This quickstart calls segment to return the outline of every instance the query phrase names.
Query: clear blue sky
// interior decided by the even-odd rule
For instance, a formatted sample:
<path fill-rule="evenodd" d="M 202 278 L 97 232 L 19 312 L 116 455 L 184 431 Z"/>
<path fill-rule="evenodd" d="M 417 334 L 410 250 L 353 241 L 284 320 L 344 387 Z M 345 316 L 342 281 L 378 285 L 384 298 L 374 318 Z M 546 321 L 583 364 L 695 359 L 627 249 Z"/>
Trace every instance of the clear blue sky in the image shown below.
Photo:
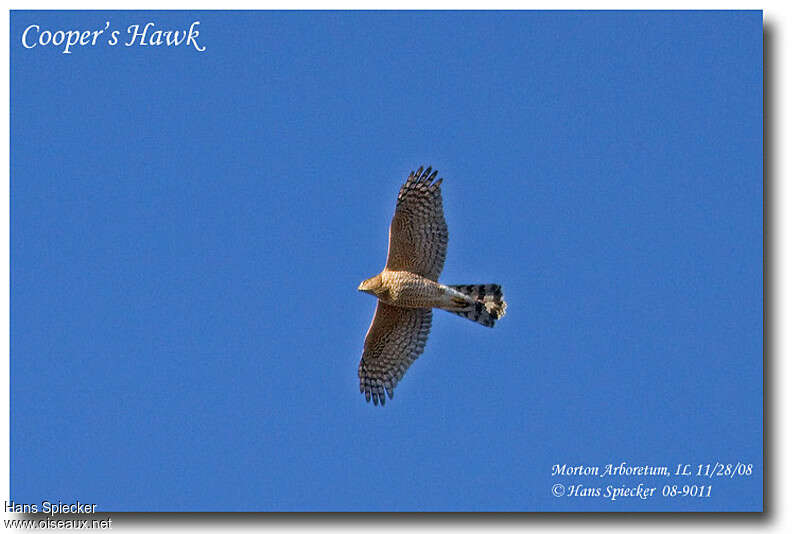
<path fill-rule="evenodd" d="M 18 502 L 79 499 L 113 511 L 389 510 L 759 510 L 762 484 L 762 18 L 760 12 L 340 13 L 16 12 L 11 16 L 11 497 Z M 410 170 L 425 163 L 439 169 L 451 237 L 443 283 L 501 283 L 509 303 L 508 315 L 492 330 L 438 311 L 426 349 L 383 409 L 367 405 L 358 390 L 357 364 L 376 300 L 355 290 L 359 282 L 383 268 L 395 195 Z M 551 477 L 552 465 L 621 463 L 659 465 L 742 462 L 756 465 L 751 477 L 714 480 L 711 499 L 660 498 L 663 484 L 710 484 L 702 479 L 647 479 L 659 492 L 650 500 L 553 497 L 552 484 L 588 483 L 579 477 Z M 138 23 L 183 28 L 198 19 L 203 54 L 189 48 L 83 47 L 66 56 L 53 47 L 22 48 L 19 37 L 30 23 L 54 29 L 101 29 L 107 19 L 116 30 Z M 637 484 L 639 476 L 587 485 Z"/>

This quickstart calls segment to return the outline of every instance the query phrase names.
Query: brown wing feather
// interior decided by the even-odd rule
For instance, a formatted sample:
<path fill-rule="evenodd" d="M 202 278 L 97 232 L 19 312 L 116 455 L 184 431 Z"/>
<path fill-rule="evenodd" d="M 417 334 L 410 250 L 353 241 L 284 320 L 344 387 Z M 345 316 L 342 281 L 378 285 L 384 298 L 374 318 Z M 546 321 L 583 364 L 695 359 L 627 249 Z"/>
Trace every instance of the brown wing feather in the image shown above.
<path fill-rule="evenodd" d="M 438 171 L 431 172 L 430 166 L 425 172 L 421 166 L 416 173 L 412 172 L 399 192 L 395 214 L 391 222 L 386 270 L 403 270 L 415 273 L 432 280 L 437 281 L 444 265 L 448 239 L 448 231 L 444 216 L 441 193 L 441 179 L 434 181 Z"/>
<path fill-rule="evenodd" d="M 394 389 L 408 368 L 423 351 L 431 327 L 432 309 L 417 308 L 413 309 L 396 307 L 379 301 L 364 343 L 364 350 L 359 366 L 360 391 L 365 394 L 367 403 L 372 400 L 374 404 L 385 404 L 386 393 L 392 399 Z"/>

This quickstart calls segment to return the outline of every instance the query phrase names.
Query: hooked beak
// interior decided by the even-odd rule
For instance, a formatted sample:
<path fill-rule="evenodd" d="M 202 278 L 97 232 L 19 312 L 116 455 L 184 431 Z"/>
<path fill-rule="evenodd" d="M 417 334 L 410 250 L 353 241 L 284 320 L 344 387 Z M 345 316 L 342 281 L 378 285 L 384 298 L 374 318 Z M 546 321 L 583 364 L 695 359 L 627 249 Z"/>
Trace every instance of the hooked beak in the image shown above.
<path fill-rule="evenodd" d="M 363 281 L 362 283 L 360 283 L 358 287 L 358 291 L 365 291 L 364 285 Z"/>

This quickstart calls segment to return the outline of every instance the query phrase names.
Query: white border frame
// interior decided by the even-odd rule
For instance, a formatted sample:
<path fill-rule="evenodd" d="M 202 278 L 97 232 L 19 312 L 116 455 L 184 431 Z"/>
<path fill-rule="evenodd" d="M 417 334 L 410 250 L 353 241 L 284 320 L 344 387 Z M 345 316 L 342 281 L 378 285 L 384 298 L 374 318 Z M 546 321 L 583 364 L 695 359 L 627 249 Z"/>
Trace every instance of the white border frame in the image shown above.
<path fill-rule="evenodd" d="M 487 7 L 486 2 L 443 0 L 428 2 L 402 2 L 353 0 L 341 2 L 307 0 L 258 2 L 246 1 L 227 5 L 206 1 L 178 1 L 132 3 L 79 1 L 71 2 L 33 1 L 24 6 L 9 4 L 0 24 L 0 53 L 3 101 L 9 106 L 9 22 L 11 9 L 404 9 L 764 9 L 764 21 L 770 35 L 769 58 L 763 66 L 769 69 L 767 93 L 771 114 L 764 135 L 769 141 L 765 166 L 771 172 L 764 191 L 769 193 L 769 213 L 765 213 L 765 227 L 770 230 L 769 271 L 769 308 L 764 307 L 771 331 L 769 360 L 765 372 L 766 395 L 765 420 L 769 422 L 768 442 L 764 452 L 768 465 L 767 512 L 761 516 L 729 514 L 724 517 L 704 514 L 659 515 L 657 522 L 647 518 L 652 514 L 608 514 L 607 518 L 593 514 L 509 516 L 372 516 L 292 516 L 171 514 L 142 517 L 115 514 L 114 529 L 135 530 L 216 529 L 245 527 L 283 531 L 299 529 L 373 530 L 377 528 L 396 530 L 493 530 L 498 528 L 525 531 L 566 527 L 573 531 L 588 526 L 607 531 L 652 529 L 695 532 L 767 529 L 789 532 L 800 527 L 798 482 L 791 477 L 800 472 L 797 412 L 799 387 L 795 383 L 800 365 L 800 313 L 797 308 L 800 266 L 798 223 L 800 219 L 800 172 L 796 158 L 790 159 L 790 154 L 800 149 L 798 102 L 800 95 L 798 80 L 800 27 L 798 2 L 766 1 L 759 7 L 743 1 L 661 2 L 651 5 L 629 1 L 607 3 L 595 1 L 532 2 L 506 1 Z M 9 112 L 2 114 L 3 193 L 0 197 L 0 277 L 4 282 L 0 290 L 0 344 L 2 350 L 0 385 L 2 395 L 0 453 L 0 486 L 5 502 L 9 494 L 9 253 L 10 249 Z"/>

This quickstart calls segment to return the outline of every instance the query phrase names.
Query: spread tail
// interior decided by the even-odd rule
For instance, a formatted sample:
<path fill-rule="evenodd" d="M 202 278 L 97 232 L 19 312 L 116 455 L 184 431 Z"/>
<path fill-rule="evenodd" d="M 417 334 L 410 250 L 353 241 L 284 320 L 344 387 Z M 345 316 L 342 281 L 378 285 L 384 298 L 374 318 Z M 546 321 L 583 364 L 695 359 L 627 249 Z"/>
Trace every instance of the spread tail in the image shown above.
<path fill-rule="evenodd" d="M 505 315 L 507 305 L 504 300 L 501 286 L 494 284 L 473 284 L 469 285 L 453 285 L 447 286 L 469 298 L 465 299 L 454 297 L 455 308 L 446 310 L 488 327 L 493 327 L 496 320 Z"/>

